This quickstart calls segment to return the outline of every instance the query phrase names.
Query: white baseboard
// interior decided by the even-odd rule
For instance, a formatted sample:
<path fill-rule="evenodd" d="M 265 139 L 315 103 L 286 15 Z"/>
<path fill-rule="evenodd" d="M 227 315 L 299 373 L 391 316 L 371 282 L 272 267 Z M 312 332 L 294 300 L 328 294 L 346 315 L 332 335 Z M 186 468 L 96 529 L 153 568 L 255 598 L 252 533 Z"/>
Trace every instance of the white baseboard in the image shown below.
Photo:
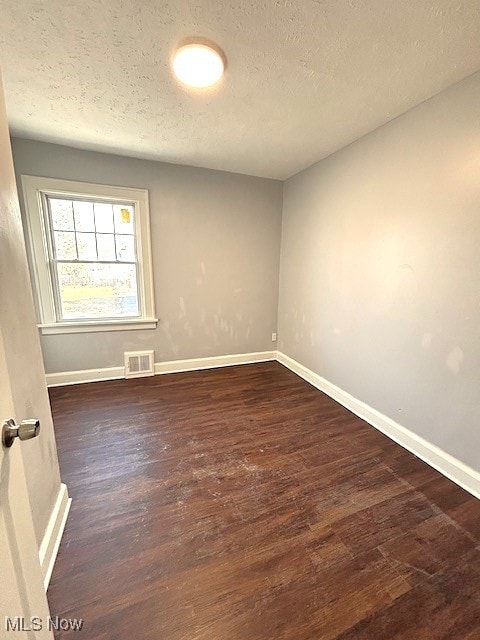
<path fill-rule="evenodd" d="M 155 375 L 198 370 L 244 364 L 249 364 L 275 360 L 277 351 L 258 352 L 199 358 L 163 362 L 155 363 Z M 71 371 L 46 374 L 47 386 L 52 387 L 125 378 L 125 371 L 124 366 L 116 367 Z"/>
<path fill-rule="evenodd" d="M 46 374 L 47 386 L 52 387 L 100 381 L 120 379 L 125 378 L 125 370 L 123 366 L 115 367 L 71 371 Z"/>
<path fill-rule="evenodd" d="M 257 352 L 220 356 L 201 358 L 181 360 L 158 363 L 155 363 L 155 373 L 156 375 L 207 369 L 246 364 L 250 364 L 269 361 L 276 359 L 276 351 L 266 351 L 264 352 Z"/>
<path fill-rule="evenodd" d="M 289 369 L 345 407 L 425 462 L 445 476 L 476 497 L 480 499 L 480 473 L 423 438 L 414 433 L 365 403 L 357 399 L 348 393 L 281 352 L 277 352 L 277 360 Z"/>
<path fill-rule="evenodd" d="M 39 555 L 45 590 L 47 590 L 65 526 L 71 503 L 66 485 L 62 483 L 44 535 L 39 551 Z"/>

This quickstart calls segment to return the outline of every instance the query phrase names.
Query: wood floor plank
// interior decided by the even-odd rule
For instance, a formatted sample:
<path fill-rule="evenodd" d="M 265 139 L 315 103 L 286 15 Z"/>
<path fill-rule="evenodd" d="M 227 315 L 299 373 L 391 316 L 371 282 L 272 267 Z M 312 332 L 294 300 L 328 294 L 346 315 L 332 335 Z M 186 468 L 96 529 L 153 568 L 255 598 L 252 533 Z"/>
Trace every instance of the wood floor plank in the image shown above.
<path fill-rule="evenodd" d="M 57 638 L 83 637 L 101 640 L 334 640 L 439 640 L 480 639 L 480 503 L 357 417 L 275 362 L 220 369 L 50 389 L 62 475 L 74 500 L 48 593 L 52 614 L 85 619 L 83 632 L 57 631 Z"/>

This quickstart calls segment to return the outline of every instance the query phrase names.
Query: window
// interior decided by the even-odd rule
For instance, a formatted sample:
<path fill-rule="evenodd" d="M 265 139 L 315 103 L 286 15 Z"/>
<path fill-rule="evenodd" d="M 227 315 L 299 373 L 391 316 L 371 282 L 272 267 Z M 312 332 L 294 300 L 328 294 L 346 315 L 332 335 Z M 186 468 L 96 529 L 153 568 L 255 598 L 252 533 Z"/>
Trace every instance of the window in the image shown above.
<path fill-rule="evenodd" d="M 22 176 L 27 219 L 27 232 L 41 331 L 46 334 L 155 327 L 151 257 L 148 212 L 148 194 L 144 190 L 95 185 L 52 179 Z"/>

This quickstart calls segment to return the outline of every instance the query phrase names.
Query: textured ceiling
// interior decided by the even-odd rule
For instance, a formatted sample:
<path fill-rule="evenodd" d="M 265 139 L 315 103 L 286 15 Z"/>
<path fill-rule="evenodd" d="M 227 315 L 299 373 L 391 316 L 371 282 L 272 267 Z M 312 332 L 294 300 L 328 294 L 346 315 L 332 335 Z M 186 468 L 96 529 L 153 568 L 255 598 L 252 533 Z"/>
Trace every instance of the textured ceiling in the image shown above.
<path fill-rule="evenodd" d="M 177 0 L 0 0 L 0 61 L 3 71 L 11 129 L 16 135 L 116 153 L 284 179 L 329 154 L 480 68 L 480 0 Z M 219 86 L 209 90 L 185 90 L 174 81 L 169 68 L 169 59 L 178 42 L 193 36 L 203 36 L 221 45 L 228 59 L 227 73 Z"/>

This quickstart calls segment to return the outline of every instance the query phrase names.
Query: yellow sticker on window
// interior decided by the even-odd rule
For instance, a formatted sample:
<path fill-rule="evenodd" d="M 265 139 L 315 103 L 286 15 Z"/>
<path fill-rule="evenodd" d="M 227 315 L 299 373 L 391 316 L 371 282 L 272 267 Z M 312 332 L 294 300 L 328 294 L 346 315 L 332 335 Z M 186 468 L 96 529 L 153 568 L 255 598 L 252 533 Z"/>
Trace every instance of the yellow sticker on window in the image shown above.
<path fill-rule="evenodd" d="M 122 208 L 121 211 L 121 221 L 124 223 L 130 223 L 130 213 L 129 209 Z"/>

